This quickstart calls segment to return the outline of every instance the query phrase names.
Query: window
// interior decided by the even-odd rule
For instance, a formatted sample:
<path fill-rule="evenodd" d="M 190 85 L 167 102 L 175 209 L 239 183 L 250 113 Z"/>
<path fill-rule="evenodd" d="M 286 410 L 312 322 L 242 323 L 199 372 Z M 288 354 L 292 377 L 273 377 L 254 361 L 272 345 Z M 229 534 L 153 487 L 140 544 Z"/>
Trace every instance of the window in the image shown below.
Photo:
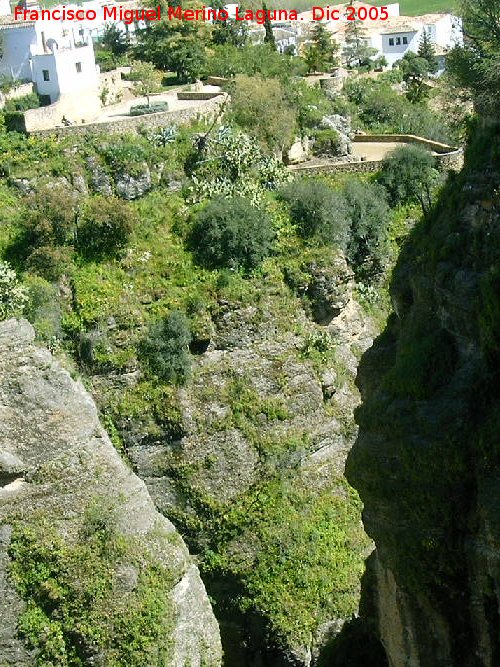
<path fill-rule="evenodd" d="M 399 45 L 397 46 L 401 45 L 401 39 L 402 38 L 398 37 L 396 39 L 396 45 Z"/>
<path fill-rule="evenodd" d="M 403 44 L 406 45 L 408 44 L 408 39 L 405 35 L 402 39 L 403 40 Z"/>
<path fill-rule="evenodd" d="M 394 46 L 394 38 L 389 38 L 389 44 L 390 46 Z"/>
<path fill-rule="evenodd" d="M 50 81 L 50 79 L 49 70 L 42 70 L 43 80 L 46 81 Z"/>
<path fill-rule="evenodd" d="M 82 71 L 82 63 L 80 62 L 78 62 L 75 64 L 77 73 L 81 73 Z"/>

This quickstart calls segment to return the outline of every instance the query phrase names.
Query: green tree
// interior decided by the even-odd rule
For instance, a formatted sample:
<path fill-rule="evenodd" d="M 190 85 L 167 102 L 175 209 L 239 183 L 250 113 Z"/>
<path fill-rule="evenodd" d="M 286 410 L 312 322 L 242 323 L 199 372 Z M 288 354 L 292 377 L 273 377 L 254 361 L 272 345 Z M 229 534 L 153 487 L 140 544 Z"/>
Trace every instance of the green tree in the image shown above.
<path fill-rule="evenodd" d="M 107 25 L 106 25 L 101 42 L 103 47 L 111 52 L 116 56 L 121 56 L 128 50 L 129 46 L 127 38 L 124 32 L 120 29 L 116 23 L 112 23 Z"/>
<path fill-rule="evenodd" d="M 350 230 L 346 253 L 349 261 L 356 275 L 362 279 L 374 277 L 383 270 L 388 253 L 388 234 L 390 219 L 390 211 L 387 201 L 386 192 L 382 186 L 365 182 L 358 179 L 353 179 L 348 182 L 343 191 L 347 204 L 347 215 L 350 225 Z"/>
<path fill-rule="evenodd" d="M 269 44 L 276 51 L 276 43 L 273 31 L 271 22 L 267 13 L 267 8 L 266 3 L 263 3 L 262 8 L 264 10 L 265 14 L 264 26 L 265 32 L 264 43 Z"/>
<path fill-rule="evenodd" d="M 345 35 L 345 44 L 342 55 L 347 67 L 351 68 L 358 67 L 366 67 L 370 69 L 374 67 L 373 57 L 377 53 L 376 49 L 369 47 L 366 42 L 367 39 L 365 30 L 362 22 L 358 20 L 349 21 Z"/>
<path fill-rule="evenodd" d="M 76 246 L 80 253 L 88 257 L 99 258 L 113 255 L 120 249 L 126 245 L 132 230 L 137 221 L 136 215 L 128 204 L 116 198 L 110 198 L 98 196 L 89 200 L 81 212 L 79 219 Z"/>
<path fill-rule="evenodd" d="M 191 357 L 189 351 L 189 347 L 192 338 L 188 321 L 184 313 L 177 311 L 171 311 L 166 317 L 150 326 L 146 336 L 139 345 L 139 355 L 151 374 L 166 382 L 178 385 L 185 384 L 189 378 L 191 369 Z"/>
<path fill-rule="evenodd" d="M 428 64 L 427 72 L 430 74 L 434 74 L 438 71 L 439 65 L 434 46 L 431 39 L 430 35 L 428 31 L 424 29 L 420 43 L 417 55 L 421 58 L 425 59 Z"/>
<path fill-rule="evenodd" d="M 73 245 L 75 236 L 78 200 L 76 196 L 66 188 L 60 186 L 54 187 L 46 186 L 26 198 L 26 215 L 24 219 L 24 226 L 26 237 L 26 245 L 33 248 L 43 246 L 58 246 Z"/>
<path fill-rule="evenodd" d="M 384 159 L 379 177 L 379 183 L 385 187 L 388 193 L 392 205 L 415 202 L 420 204 L 424 215 L 428 213 L 432 205 L 433 195 L 439 180 L 439 173 L 435 167 L 435 160 L 429 151 L 419 146 L 405 146 L 397 149 Z"/>
<path fill-rule="evenodd" d="M 175 72 L 180 82 L 192 82 L 198 79 L 204 74 L 206 66 L 206 55 L 204 43 L 200 42 L 196 35 L 186 36 L 180 35 L 170 40 L 166 46 L 168 49 L 168 56 L 167 58 L 168 68 Z"/>
<path fill-rule="evenodd" d="M 273 246 L 274 232 L 271 220 L 265 211 L 254 208 L 248 199 L 236 196 L 230 199 L 219 197 L 212 200 L 195 216 L 188 242 L 200 263 L 212 269 L 225 267 L 237 269 L 251 270 L 259 265 L 270 253 Z"/>
<path fill-rule="evenodd" d="M 136 95 L 146 97 L 148 106 L 150 106 L 150 95 L 159 90 L 158 75 L 155 66 L 149 62 L 138 61 L 133 64 L 129 77 L 134 83 L 133 89 Z"/>
<path fill-rule="evenodd" d="M 407 87 L 407 98 L 412 102 L 420 102 L 428 96 L 429 90 L 426 84 L 429 72 L 429 64 L 427 60 L 409 50 L 399 62 L 399 66 L 402 72 L 403 79 Z"/>
<path fill-rule="evenodd" d="M 219 45 L 229 45 L 237 47 L 242 47 L 247 43 L 248 37 L 248 27 L 246 22 L 237 22 L 231 19 L 225 20 L 215 19 L 213 25 L 212 36 L 212 43 Z M 211 3 L 212 9 L 219 10 L 224 8 L 224 0 L 215 0 Z"/>
<path fill-rule="evenodd" d="M 341 193 L 335 191 L 323 182 L 315 179 L 301 179 L 293 182 L 283 188 L 280 193 L 281 198 L 288 203 L 291 220 L 297 227 L 298 231 L 303 238 L 334 244 L 344 251 L 347 243 L 349 223 L 347 217 L 346 202 Z"/>
<path fill-rule="evenodd" d="M 477 110 L 487 115 L 491 118 L 497 118 L 500 98 L 500 0 L 461 0 L 460 7 L 464 24 L 465 44 L 463 48 L 457 47 L 448 54 L 447 61 L 447 67 L 458 84 L 469 90 Z"/>
<path fill-rule="evenodd" d="M 315 26 L 312 33 L 312 43 L 308 45 L 305 51 L 305 60 L 307 67 L 308 73 L 331 70 L 338 62 L 337 54 L 339 47 L 323 24 L 318 22 Z"/>
<path fill-rule="evenodd" d="M 252 77 L 241 75 L 236 77 L 232 91 L 231 109 L 233 118 L 240 127 L 255 137 L 270 150 L 280 152 L 292 142 L 296 130 L 296 113 L 289 102 L 285 86 L 277 79 L 272 78 L 266 79 L 258 75 Z"/>

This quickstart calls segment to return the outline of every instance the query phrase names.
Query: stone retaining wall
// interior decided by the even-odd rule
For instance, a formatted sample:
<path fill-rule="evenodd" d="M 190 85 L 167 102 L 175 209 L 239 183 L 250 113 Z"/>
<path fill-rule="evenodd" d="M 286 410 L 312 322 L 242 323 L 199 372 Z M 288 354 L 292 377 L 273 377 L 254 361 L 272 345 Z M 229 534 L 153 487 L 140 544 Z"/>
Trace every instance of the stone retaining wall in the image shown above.
<path fill-rule="evenodd" d="M 383 161 L 379 160 L 378 161 L 348 162 L 336 162 L 310 165 L 306 164 L 294 165 L 288 168 L 293 172 L 303 175 L 313 175 L 329 173 L 370 173 L 379 171 L 382 167 Z M 463 168 L 464 159 L 463 148 L 435 156 L 436 166 L 441 170 L 459 171 Z"/>
<path fill-rule="evenodd" d="M 225 94 L 207 101 L 202 105 L 198 105 L 183 109 L 133 117 L 129 117 L 119 120 L 106 122 L 55 128 L 39 131 L 33 133 L 41 136 L 48 135 L 65 136 L 69 134 L 83 135 L 87 133 L 117 133 L 121 134 L 125 133 L 136 132 L 144 128 L 148 129 L 176 124 L 185 124 L 198 118 L 207 118 L 212 117 L 219 112 L 220 108 L 227 98 Z"/>
<path fill-rule="evenodd" d="M 406 143 L 420 145 L 439 154 L 447 154 L 455 151 L 455 148 L 446 144 L 438 142 L 414 135 L 400 134 L 381 134 L 377 135 L 373 134 L 358 134 L 353 137 L 353 142 L 358 143 Z"/>
<path fill-rule="evenodd" d="M 200 101 L 212 99 L 222 94 L 222 92 L 213 92 L 191 91 L 179 91 L 177 94 L 177 98 L 180 100 L 200 100 Z"/>

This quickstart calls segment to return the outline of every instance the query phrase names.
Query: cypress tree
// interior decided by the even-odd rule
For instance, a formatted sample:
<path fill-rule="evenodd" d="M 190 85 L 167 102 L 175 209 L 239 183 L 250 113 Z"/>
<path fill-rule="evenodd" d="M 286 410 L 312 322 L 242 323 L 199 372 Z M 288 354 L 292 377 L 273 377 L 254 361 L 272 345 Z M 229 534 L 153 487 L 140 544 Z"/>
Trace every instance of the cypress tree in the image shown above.
<path fill-rule="evenodd" d="M 419 45 L 418 54 L 419 57 L 425 59 L 428 63 L 428 73 L 436 73 L 438 70 L 438 61 L 436 57 L 434 46 L 431 40 L 430 35 L 427 30 L 424 29 L 422 37 Z"/>
<path fill-rule="evenodd" d="M 262 8 L 265 13 L 265 20 L 264 24 L 265 32 L 264 42 L 270 44 L 276 50 L 276 43 L 272 28 L 272 25 L 267 12 L 267 7 L 265 3 L 263 3 Z"/>

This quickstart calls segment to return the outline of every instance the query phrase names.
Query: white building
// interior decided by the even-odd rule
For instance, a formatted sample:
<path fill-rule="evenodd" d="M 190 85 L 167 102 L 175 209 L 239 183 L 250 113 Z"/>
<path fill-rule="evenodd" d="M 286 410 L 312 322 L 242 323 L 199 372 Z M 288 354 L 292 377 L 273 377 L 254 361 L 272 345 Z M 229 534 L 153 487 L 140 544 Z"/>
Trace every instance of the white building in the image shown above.
<path fill-rule="evenodd" d="M 409 51 L 417 53 L 425 31 L 435 47 L 438 54 L 463 43 L 463 37 L 461 21 L 456 17 L 450 14 L 430 14 L 417 17 L 400 17 L 389 19 L 384 27 L 370 27 L 367 32 L 370 46 L 376 49 L 379 55 L 383 55 L 386 59 L 390 68 Z"/>
<path fill-rule="evenodd" d="M 439 56 L 442 69 L 446 51 L 457 45 L 463 44 L 462 22 L 459 18 L 451 14 L 430 14 L 414 17 L 400 16 L 399 3 L 394 3 L 387 6 L 388 17 L 384 19 L 358 21 L 360 37 L 368 47 L 374 48 L 376 52 L 374 59 L 381 56 L 385 57 L 390 68 L 409 51 L 417 52 L 425 30 L 434 45 Z M 329 6 L 331 12 L 338 11 L 339 20 L 324 20 L 325 26 L 342 48 L 347 42 L 349 35 L 349 27 L 353 22 L 347 20 L 346 9 L 349 4 L 357 9 L 364 8 L 369 14 L 373 6 L 363 2 L 355 2 Z M 299 15 L 299 21 L 307 21 L 310 28 L 314 27 L 313 14 L 310 10 Z"/>
<path fill-rule="evenodd" d="M 26 21 L 15 20 L 13 16 L 2 16 L 0 20 L 0 76 L 23 82 L 33 82 L 39 95 L 46 97 L 47 103 L 53 103 L 62 95 L 79 92 L 81 94 L 98 89 L 98 80 L 99 70 L 95 63 L 92 42 L 87 34 L 76 25 L 52 20 Z"/>

